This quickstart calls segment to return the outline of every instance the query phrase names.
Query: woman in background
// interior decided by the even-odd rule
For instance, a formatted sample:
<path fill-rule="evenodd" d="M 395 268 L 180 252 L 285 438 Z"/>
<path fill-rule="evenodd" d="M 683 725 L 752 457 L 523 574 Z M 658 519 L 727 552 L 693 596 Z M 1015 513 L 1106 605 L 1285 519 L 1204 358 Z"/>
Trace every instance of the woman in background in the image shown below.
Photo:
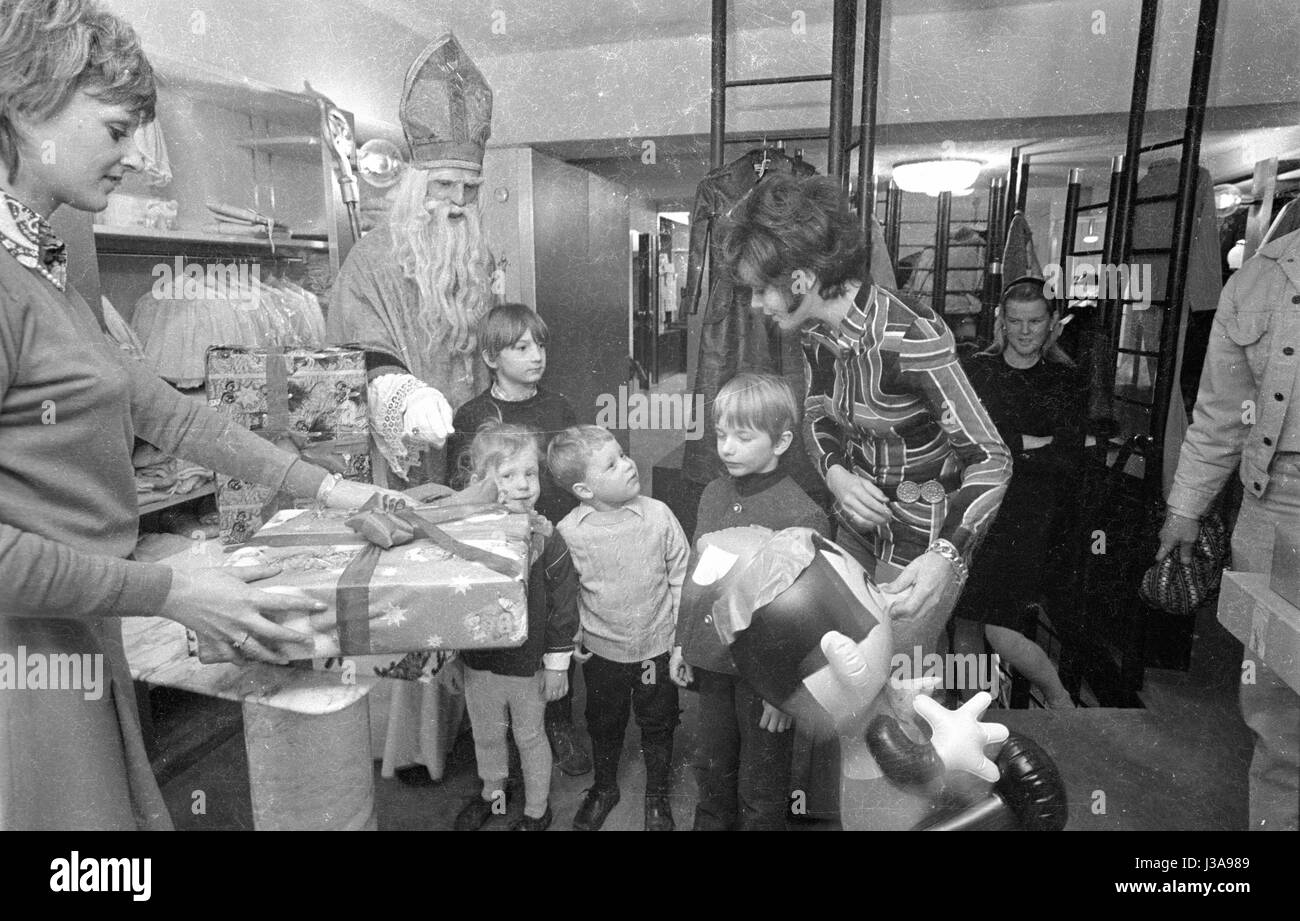
<path fill-rule="evenodd" d="M 1074 706 L 1046 652 L 1021 632 L 1044 594 L 1050 553 L 1081 468 L 1085 434 L 1087 387 L 1071 360 L 1056 343 L 1059 317 L 1044 295 L 1042 279 L 1023 278 L 1010 283 L 1001 298 L 992 346 L 966 362 L 966 373 L 1002 437 L 1014 455 L 1014 473 L 996 519 L 976 555 L 969 580 L 955 610 L 957 653 L 983 653 L 985 638 L 994 651 L 1030 680 L 1052 709 Z"/>

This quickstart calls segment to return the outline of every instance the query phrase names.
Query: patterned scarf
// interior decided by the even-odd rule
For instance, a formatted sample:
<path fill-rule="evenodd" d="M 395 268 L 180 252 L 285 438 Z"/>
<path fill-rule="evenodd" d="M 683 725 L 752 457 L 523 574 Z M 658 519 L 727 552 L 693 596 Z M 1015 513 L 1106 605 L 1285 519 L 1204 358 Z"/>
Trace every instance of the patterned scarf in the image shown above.
<path fill-rule="evenodd" d="M 67 280 L 67 255 L 65 243 L 56 236 L 48 222 L 37 213 L 17 199 L 0 189 L 0 244 L 23 266 L 39 273 L 52 283 L 59 291 L 65 291 Z"/>

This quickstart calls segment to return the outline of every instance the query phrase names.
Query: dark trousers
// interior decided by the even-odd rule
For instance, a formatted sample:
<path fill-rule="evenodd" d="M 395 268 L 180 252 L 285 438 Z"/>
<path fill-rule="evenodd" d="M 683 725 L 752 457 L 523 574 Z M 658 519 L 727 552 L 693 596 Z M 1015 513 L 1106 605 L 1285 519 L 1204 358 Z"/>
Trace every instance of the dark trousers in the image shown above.
<path fill-rule="evenodd" d="M 695 668 L 694 672 L 700 696 L 696 770 L 699 796 L 694 819 L 694 830 L 786 830 L 793 728 L 777 734 L 759 727 L 764 701 L 747 682 L 738 677 Z"/>
<path fill-rule="evenodd" d="M 668 667 L 669 653 L 665 653 L 644 662 L 618 663 L 594 654 L 583 666 L 587 698 L 586 713 L 588 728 L 592 741 L 596 787 L 617 789 L 619 763 L 630 711 L 634 713 L 641 732 L 642 752 L 646 767 L 646 795 L 668 794 L 674 730 L 679 721 L 678 688 L 670 680 Z"/>

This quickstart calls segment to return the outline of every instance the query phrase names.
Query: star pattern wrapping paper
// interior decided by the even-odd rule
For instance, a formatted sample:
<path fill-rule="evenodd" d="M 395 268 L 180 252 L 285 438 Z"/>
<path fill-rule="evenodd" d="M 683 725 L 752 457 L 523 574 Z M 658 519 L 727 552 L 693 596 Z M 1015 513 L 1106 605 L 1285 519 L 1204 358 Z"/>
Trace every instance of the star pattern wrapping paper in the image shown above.
<path fill-rule="evenodd" d="M 276 514 L 249 545 L 231 554 L 226 565 L 240 566 L 266 562 L 281 568 L 280 574 L 254 584 L 270 592 L 297 592 L 327 605 L 327 611 L 311 615 L 273 616 L 279 623 L 312 636 L 311 642 L 282 648 L 293 659 L 328 658 L 336 656 L 518 647 L 527 636 L 526 575 L 530 557 L 530 524 L 528 516 L 501 509 L 438 525 L 450 538 L 509 560 L 517 572 L 510 576 L 462 558 L 423 538 L 386 550 L 368 544 L 343 524 L 351 512 L 288 510 Z M 367 584 L 364 614 L 369 643 L 361 646 L 341 642 L 338 620 L 339 583 L 346 569 L 364 551 L 377 555 Z M 230 655 L 216 644 L 200 639 L 197 653 L 202 662 L 229 661 Z"/>

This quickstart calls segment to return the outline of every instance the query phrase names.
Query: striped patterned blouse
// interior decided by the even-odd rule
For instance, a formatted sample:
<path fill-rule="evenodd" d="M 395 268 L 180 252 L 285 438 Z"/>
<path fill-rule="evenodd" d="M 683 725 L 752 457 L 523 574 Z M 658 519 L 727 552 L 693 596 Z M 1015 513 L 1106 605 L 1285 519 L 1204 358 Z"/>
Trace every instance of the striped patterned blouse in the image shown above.
<path fill-rule="evenodd" d="M 1012 457 L 958 363 L 952 333 L 927 307 L 913 309 L 882 288 L 863 286 L 837 331 L 819 325 L 804 332 L 807 390 L 804 421 L 806 445 L 823 478 L 835 464 L 873 482 L 890 501 L 893 518 L 887 528 L 855 530 L 879 560 L 902 567 L 923 553 L 934 539 L 947 538 L 967 560 L 993 520 L 1011 477 Z"/>

